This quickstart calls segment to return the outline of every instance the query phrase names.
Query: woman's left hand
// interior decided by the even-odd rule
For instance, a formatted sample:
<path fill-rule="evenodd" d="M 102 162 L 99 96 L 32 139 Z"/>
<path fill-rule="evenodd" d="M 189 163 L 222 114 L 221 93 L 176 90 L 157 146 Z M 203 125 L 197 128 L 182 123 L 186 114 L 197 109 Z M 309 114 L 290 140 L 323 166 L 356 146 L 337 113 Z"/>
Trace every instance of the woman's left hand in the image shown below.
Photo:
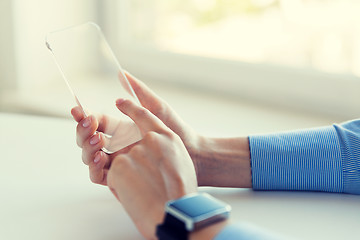
<path fill-rule="evenodd" d="M 135 104 L 129 100 L 121 99 L 117 101 L 117 106 L 119 110 L 130 117 L 137 125 L 143 134 L 143 139 L 135 144 L 129 151 L 122 154 L 118 154 L 112 161 L 107 176 L 107 183 L 109 187 L 123 205 L 125 209 L 134 222 L 141 233 L 148 239 L 154 239 L 156 226 L 163 222 L 165 203 L 170 200 L 176 199 L 186 194 L 197 191 L 197 182 L 195 170 L 193 163 L 181 139 L 159 119 L 148 110 Z"/>

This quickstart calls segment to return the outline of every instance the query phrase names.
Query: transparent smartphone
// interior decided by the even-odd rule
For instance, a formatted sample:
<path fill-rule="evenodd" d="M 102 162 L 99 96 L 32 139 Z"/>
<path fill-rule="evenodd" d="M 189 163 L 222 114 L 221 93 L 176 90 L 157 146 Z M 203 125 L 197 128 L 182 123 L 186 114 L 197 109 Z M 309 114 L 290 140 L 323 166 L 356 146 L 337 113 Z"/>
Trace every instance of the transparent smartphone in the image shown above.
<path fill-rule="evenodd" d="M 46 46 L 50 51 L 64 79 L 76 102 L 83 110 L 86 116 L 92 114 L 96 116 L 100 119 L 100 125 L 98 130 L 104 133 L 106 139 L 105 142 L 104 151 L 108 153 L 112 153 L 121 149 L 141 139 L 141 133 L 133 121 L 127 116 L 123 114 L 116 108 L 115 103 L 116 99 L 121 98 L 132 99 L 135 103 L 140 104 L 120 65 L 105 38 L 99 26 L 92 22 L 83 24 L 51 32 L 46 37 Z"/>

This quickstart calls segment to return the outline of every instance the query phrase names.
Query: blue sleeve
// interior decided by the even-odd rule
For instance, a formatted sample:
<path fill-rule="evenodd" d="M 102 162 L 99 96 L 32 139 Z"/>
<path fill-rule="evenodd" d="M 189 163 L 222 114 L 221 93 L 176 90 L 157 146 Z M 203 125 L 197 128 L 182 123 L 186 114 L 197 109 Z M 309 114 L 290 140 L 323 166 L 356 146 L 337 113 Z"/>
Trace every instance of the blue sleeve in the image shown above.
<path fill-rule="evenodd" d="M 277 240 L 284 239 L 277 236 L 263 230 L 251 225 L 244 223 L 235 223 L 227 226 L 213 239 L 216 240 L 232 240 L 236 239 L 247 240 Z"/>
<path fill-rule="evenodd" d="M 354 120 L 342 124 L 326 127 L 273 134 L 250 136 L 249 138 L 251 158 L 252 178 L 253 190 L 295 190 L 318 191 L 334 192 L 356 194 L 360 194 L 360 120 Z"/>

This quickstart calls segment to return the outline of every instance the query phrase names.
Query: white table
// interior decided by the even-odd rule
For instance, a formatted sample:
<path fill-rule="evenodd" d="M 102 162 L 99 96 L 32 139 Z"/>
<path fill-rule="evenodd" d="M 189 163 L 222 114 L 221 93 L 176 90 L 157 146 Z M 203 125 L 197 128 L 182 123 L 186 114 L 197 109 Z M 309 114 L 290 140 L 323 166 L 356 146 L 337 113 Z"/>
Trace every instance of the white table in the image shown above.
<path fill-rule="evenodd" d="M 122 239 L 142 239 L 132 223 L 120 205 L 106 188 L 92 184 L 88 178 L 87 168 L 81 163 L 80 152 L 75 143 L 75 123 L 69 120 L 0 113 L 0 164 L 0 239 L 67 239 L 101 239 L 105 240 Z M 240 221 L 245 221 L 295 239 L 360 239 L 360 196 L 323 193 L 289 192 L 255 192 L 245 189 L 223 189 L 205 188 L 203 189 L 231 204 L 233 208 L 232 217 Z"/>

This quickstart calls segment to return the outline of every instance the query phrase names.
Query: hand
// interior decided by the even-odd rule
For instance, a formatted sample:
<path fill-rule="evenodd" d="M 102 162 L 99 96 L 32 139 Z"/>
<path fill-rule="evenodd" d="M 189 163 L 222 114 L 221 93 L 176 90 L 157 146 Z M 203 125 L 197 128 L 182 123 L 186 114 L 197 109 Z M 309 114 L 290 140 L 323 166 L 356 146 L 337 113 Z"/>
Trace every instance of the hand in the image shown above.
<path fill-rule="evenodd" d="M 198 164 L 196 156 L 198 155 L 198 148 L 199 144 L 202 140 L 202 137 L 197 134 L 191 127 L 187 125 L 169 105 L 162 99 L 157 95 L 147 86 L 141 81 L 137 79 L 129 73 L 125 72 L 126 76 L 128 80 L 139 100 L 142 106 L 147 109 L 158 118 L 169 128 L 180 137 L 189 153 L 193 161 L 198 177 L 200 173 L 200 169 L 198 169 Z"/>
<path fill-rule="evenodd" d="M 250 156 L 248 137 L 220 139 L 216 139 L 200 136 L 189 127 L 164 100 L 159 97 L 141 81 L 126 73 L 128 79 L 142 105 L 156 116 L 169 128 L 181 138 L 193 162 L 196 171 L 197 179 L 199 186 L 244 187 L 248 188 L 252 186 L 251 179 Z"/>
<path fill-rule="evenodd" d="M 85 117 L 84 113 L 80 107 L 76 105 L 71 111 L 74 118 L 78 123 L 76 133 L 76 141 L 78 146 L 82 148 L 82 159 L 85 164 L 89 166 L 89 173 L 91 181 L 98 184 L 107 185 L 106 180 L 107 172 L 113 158 L 119 153 L 127 151 L 131 146 L 127 147 L 120 152 L 109 155 L 100 150 L 105 146 L 105 138 L 103 134 L 105 128 L 104 126 L 106 121 L 102 120 L 107 116 L 100 116 L 96 117 L 92 115 Z"/>
<path fill-rule="evenodd" d="M 105 129 L 109 121 L 108 117 L 104 115 L 96 116 L 90 116 L 86 118 L 80 107 L 74 107 L 71 112 L 74 119 L 78 122 L 77 129 L 77 145 L 82 148 L 82 159 L 85 164 L 89 165 L 90 179 L 95 183 L 106 185 L 106 175 L 113 158 L 120 154 L 128 151 L 133 145 L 125 148 L 120 151 L 110 155 L 105 153 L 100 149 L 104 147 L 106 139 L 102 133 Z M 197 151 L 197 147 L 200 137 L 188 126 L 182 120 L 170 106 L 143 83 L 132 76 L 128 73 L 126 73 L 127 78 L 142 105 L 160 119 L 163 123 L 180 137 L 193 160 L 196 171 L 199 175 L 199 169 L 197 166 L 196 156 L 198 156 Z M 102 168 L 102 172 L 98 170 Z"/>
<path fill-rule="evenodd" d="M 217 139 L 202 137 L 197 134 L 187 125 L 182 120 L 170 106 L 143 83 L 127 73 L 126 74 L 128 79 L 142 105 L 161 120 L 164 124 L 180 137 L 192 159 L 196 171 L 198 183 L 201 186 L 248 187 L 252 186 L 251 179 L 250 156 L 248 137 L 225 139 Z M 100 150 L 105 144 L 105 138 L 102 133 L 110 119 L 106 116 L 93 116 L 85 117 L 80 107 L 76 107 L 71 110 L 74 119 L 78 122 L 77 131 L 77 144 L 83 149 L 82 154 L 83 163 L 89 165 L 90 179 L 95 183 L 106 185 L 106 175 L 113 159 L 119 154 L 128 152 L 133 145 L 127 147 L 118 152 L 109 155 Z"/>
<path fill-rule="evenodd" d="M 165 203 L 170 200 L 178 198 L 186 194 L 197 191 L 197 183 L 195 170 L 191 159 L 181 139 L 159 119 L 148 110 L 135 104 L 129 100 L 122 100 L 117 102 L 117 106 L 122 112 L 130 117 L 144 134 L 143 140 L 141 140 L 126 153 L 118 154 L 112 161 L 107 177 L 107 183 L 109 187 L 121 202 L 141 233 L 148 239 L 155 239 L 155 230 L 157 225 L 163 222 Z"/>

